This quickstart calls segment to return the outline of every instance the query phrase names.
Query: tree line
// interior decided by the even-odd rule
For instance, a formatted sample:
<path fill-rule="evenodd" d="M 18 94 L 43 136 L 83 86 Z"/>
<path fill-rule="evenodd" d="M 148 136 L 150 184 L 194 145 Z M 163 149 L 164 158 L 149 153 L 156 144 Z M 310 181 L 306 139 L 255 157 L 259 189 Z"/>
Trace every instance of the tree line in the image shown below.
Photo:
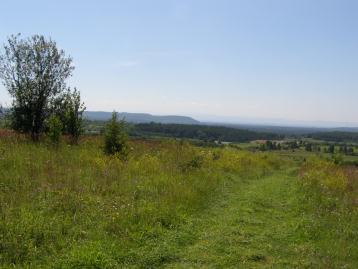
<path fill-rule="evenodd" d="M 147 123 L 137 124 L 133 125 L 130 130 L 130 134 L 134 136 L 153 135 L 174 137 L 179 138 L 183 138 L 196 139 L 210 142 L 211 141 L 234 142 L 246 142 L 254 140 L 259 140 L 263 139 L 268 140 L 278 140 L 283 138 L 283 136 L 278 134 L 266 133 L 261 133 L 242 129 L 238 129 L 220 126 L 197 125 L 175 124 L 165 124 L 157 123 L 151 122 L 153 123 Z"/>
<path fill-rule="evenodd" d="M 335 131 L 331 132 L 322 132 L 310 134 L 306 137 L 312 138 L 318 140 L 328 141 L 341 142 L 353 142 L 358 143 L 358 133 L 356 132 L 346 132 L 338 131 Z"/>
<path fill-rule="evenodd" d="M 334 154 L 335 153 L 339 153 L 347 155 L 355 155 L 354 145 L 341 144 L 327 143 L 321 143 L 304 141 L 300 140 L 296 141 L 283 141 L 285 142 L 277 141 L 272 141 L 268 140 L 263 143 L 258 147 L 262 151 L 291 150 L 302 149 L 308 152 L 318 152 Z"/>

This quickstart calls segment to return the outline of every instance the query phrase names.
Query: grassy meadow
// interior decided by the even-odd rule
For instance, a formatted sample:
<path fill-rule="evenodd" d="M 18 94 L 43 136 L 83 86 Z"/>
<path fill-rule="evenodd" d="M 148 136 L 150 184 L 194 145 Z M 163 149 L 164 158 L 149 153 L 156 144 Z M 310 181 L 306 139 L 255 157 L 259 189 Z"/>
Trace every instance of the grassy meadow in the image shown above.
<path fill-rule="evenodd" d="M 198 147 L 187 142 L 170 139 L 141 139 L 131 140 L 129 158 L 124 161 L 117 157 L 104 155 L 102 138 L 98 136 L 85 136 L 78 145 L 69 145 L 63 142 L 57 148 L 45 142 L 33 143 L 22 137 L 3 131 L 0 138 L 0 268 L 358 268 L 357 197 L 358 168 L 346 167 L 318 157 L 300 158 L 269 152 L 251 152 L 226 146 L 218 147 Z"/>

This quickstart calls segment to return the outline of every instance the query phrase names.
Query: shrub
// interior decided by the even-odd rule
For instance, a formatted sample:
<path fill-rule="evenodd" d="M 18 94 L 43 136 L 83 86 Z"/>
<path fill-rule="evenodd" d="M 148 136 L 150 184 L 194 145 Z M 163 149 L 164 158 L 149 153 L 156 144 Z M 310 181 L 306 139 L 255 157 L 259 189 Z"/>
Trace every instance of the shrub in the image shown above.
<path fill-rule="evenodd" d="M 119 121 L 118 123 L 117 117 L 117 113 L 113 111 L 111 120 L 107 123 L 105 130 L 105 135 L 104 152 L 109 155 L 112 155 L 117 154 L 122 158 L 127 158 L 128 154 L 128 150 L 127 135 L 125 131 L 125 124 L 124 120 Z"/>
<path fill-rule="evenodd" d="M 52 143 L 54 144 L 58 144 L 60 141 L 60 139 L 62 131 L 63 126 L 59 118 L 58 117 L 53 115 L 52 117 L 51 115 L 47 122 L 47 129 L 48 127 L 47 135 Z"/>
<path fill-rule="evenodd" d="M 64 96 L 64 100 L 62 106 L 63 106 L 62 111 L 62 115 L 64 123 L 64 129 L 65 133 L 70 135 L 72 144 L 77 144 L 80 136 L 83 132 L 83 114 L 85 110 L 84 102 L 81 102 L 80 92 L 75 88 L 72 93 L 69 88 L 68 91 Z"/>
<path fill-rule="evenodd" d="M 199 169 L 203 166 L 204 158 L 203 156 L 199 155 L 195 155 L 188 161 L 181 165 L 182 170 L 184 171 L 188 171 L 194 169 Z"/>

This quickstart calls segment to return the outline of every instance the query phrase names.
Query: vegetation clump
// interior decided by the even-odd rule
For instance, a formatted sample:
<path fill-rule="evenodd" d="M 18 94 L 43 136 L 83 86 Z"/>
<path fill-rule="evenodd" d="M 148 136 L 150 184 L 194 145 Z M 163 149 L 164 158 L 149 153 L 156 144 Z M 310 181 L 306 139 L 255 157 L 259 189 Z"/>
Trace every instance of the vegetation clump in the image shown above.
<path fill-rule="evenodd" d="M 59 118 L 67 131 L 76 142 L 80 134 L 82 114 L 84 107 L 80 100 L 80 95 L 76 89 L 72 92 L 67 86 L 66 81 L 72 74 L 74 67 L 72 64 L 72 58 L 66 55 L 64 51 L 58 48 L 56 42 L 41 35 L 35 35 L 29 38 L 25 39 L 18 35 L 12 35 L 4 46 L 4 52 L 0 57 L 0 76 L 12 99 L 12 104 L 9 113 L 10 124 L 13 129 L 20 132 L 30 134 L 33 141 L 38 141 L 41 133 L 46 132 L 46 121 L 51 118 L 54 113 Z"/>
<path fill-rule="evenodd" d="M 63 126 L 60 120 L 57 116 L 53 115 L 47 120 L 47 135 L 52 143 L 55 145 L 57 145 L 59 144 Z"/>
<path fill-rule="evenodd" d="M 310 157 L 301 170 L 301 178 L 304 186 L 314 190 L 316 194 L 320 194 L 321 196 L 341 204 L 342 201 L 354 203 L 356 198 L 358 195 L 358 170 L 354 167 L 339 165 L 343 162 L 335 160 L 337 159 L 328 160 L 317 157 Z M 354 173 L 351 171 L 357 171 Z"/>
<path fill-rule="evenodd" d="M 63 125 L 63 134 L 70 136 L 71 142 L 73 144 L 77 144 L 80 136 L 84 133 L 83 126 L 83 114 L 85 110 L 84 104 L 81 100 L 80 92 L 76 88 L 72 91 L 69 89 L 63 94 L 60 100 L 61 104 L 56 106 L 54 113 L 60 118 Z"/>
<path fill-rule="evenodd" d="M 129 151 L 127 140 L 127 135 L 125 131 L 125 123 L 124 119 L 118 122 L 117 115 L 117 114 L 115 111 L 112 113 L 112 117 L 111 119 L 107 124 L 105 128 L 104 139 L 104 152 L 109 155 L 111 155 L 118 154 L 122 159 L 126 159 L 128 155 Z"/>

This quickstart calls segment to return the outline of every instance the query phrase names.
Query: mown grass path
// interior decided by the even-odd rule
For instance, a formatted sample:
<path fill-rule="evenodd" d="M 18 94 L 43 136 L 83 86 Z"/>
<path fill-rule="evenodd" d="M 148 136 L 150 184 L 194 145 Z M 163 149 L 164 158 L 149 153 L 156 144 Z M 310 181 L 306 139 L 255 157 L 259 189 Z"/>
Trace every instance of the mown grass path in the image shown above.
<path fill-rule="evenodd" d="M 324 260 L 316 264 L 309 253 L 313 251 L 312 246 L 302 238 L 302 234 L 297 228 L 301 220 L 298 209 L 297 190 L 297 178 L 288 174 L 276 173 L 272 175 L 258 179 L 236 182 L 226 192 L 213 206 L 198 219 L 186 227 L 187 232 L 197 238 L 180 250 L 175 261 L 166 264 L 165 268 L 331 268 L 324 265 Z"/>

